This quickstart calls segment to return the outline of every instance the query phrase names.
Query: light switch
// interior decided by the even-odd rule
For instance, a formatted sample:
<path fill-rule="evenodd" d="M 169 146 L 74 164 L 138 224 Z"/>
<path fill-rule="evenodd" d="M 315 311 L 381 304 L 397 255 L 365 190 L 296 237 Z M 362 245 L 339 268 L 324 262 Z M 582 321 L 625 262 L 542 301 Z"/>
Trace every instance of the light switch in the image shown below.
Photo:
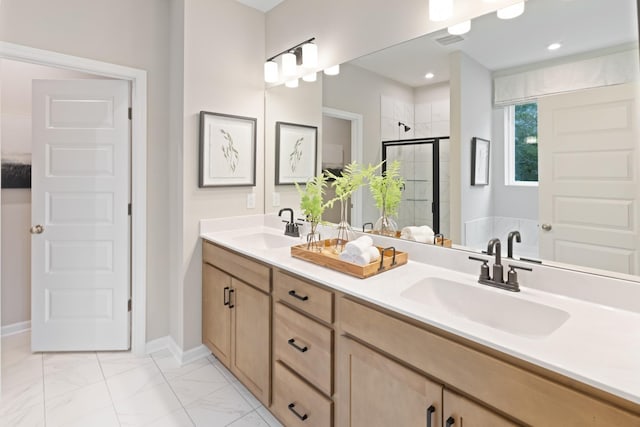
<path fill-rule="evenodd" d="M 272 195 L 272 206 L 275 207 L 279 207 L 280 205 L 280 193 L 276 192 L 273 192 Z"/>
<path fill-rule="evenodd" d="M 252 192 L 247 194 L 247 209 L 254 209 L 255 207 L 255 193 Z"/>

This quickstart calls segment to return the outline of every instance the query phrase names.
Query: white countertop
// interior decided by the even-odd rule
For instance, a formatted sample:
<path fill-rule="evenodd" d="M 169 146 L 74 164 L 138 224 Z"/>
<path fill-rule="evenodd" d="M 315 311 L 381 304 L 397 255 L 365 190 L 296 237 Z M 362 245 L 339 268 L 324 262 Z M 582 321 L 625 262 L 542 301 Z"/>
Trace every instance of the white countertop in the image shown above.
<path fill-rule="evenodd" d="M 640 313 L 615 308 L 521 285 L 521 292 L 514 293 L 477 284 L 477 276 L 427 264 L 410 260 L 406 265 L 366 279 L 358 279 L 290 256 L 290 248 L 261 249 L 237 236 L 264 233 L 282 235 L 282 230 L 261 225 L 248 226 L 230 217 L 227 223 L 223 220 L 214 220 L 201 227 L 201 237 L 251 257 L 353 296 L 532 363 L 614 394 L 640 405 Z M 513 334 L 478 323 L 445 310 L 437 309 L 401 296 L 402 292 L 425 277 L 437 277 L 481 287 L 490 291 L 564 310 L 570 314 L 570 318 L 549 336 L 527 337 Z M 299 244 L 301 240 L 291 238 L 291 244 Z"/>

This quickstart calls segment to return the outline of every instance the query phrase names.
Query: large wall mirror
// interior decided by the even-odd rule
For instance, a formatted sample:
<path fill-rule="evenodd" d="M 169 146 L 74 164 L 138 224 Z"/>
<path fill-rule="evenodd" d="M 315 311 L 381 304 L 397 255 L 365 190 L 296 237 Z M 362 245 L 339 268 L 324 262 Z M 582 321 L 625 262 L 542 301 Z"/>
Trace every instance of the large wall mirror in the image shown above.
<path fill-rule="evenodd" d="M 382 142 L 450 136 L 446 144 L 440 144 L 438 157 L 439 229 L 458 249 L 482 251 L 492 236 L 505 242 L 510 231 L 518 231 L 522 242 L 514 244 L 514 256 L 572 268 L 624 275 L 638 281 L 640 270 L 640 147 L 638 95 L 639 67 L 637 13 L 635 0 L 604 2 L 600 0 L 528 0 L 524 15 L 504 22 L 493 13 L 472 20 L 471 32 L 453 37 L 444 30 L 342 64 L 340 76 L 323 76 L 321 87 L 322 101 L 314 113 L 320 125 L 320 166 L 338 167 L 352 160 L 374 164 L 381 161 Z M 400 226 L 429 224 L 434 182 L 432 155 L 425 148 L 401 146 L 393 155 L 405 164 L 403 172 L 408 183 L 398 218 Z M 490 141 L 488 185 L 471 185 L 472 138 Z M 380 217 L 367 189 L 354 198 L 351 222 L 356 227 Z M 315 100 L 300 98 L 288 106 L 292 112 Z M 273 87 L 267 91 L 267 118 L 271 111 L 270 92 L 285 90 Z"/>

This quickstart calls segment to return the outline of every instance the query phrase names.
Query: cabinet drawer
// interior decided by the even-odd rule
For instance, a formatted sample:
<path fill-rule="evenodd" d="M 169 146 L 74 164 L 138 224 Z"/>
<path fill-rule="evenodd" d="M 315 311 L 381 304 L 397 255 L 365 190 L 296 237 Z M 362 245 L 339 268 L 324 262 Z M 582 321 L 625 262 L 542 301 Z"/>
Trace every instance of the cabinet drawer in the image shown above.
<path fill-rule="evenodd" d="M 329 396 L 332 394 L 332 330 L 311 319 L 292 310 L 278 302 L 275 306 L 275 320 L 274 343 L 276 360 L 280 360 Z"/>
<path fill-rule="evenodd" d="M 307 282 L 276 270 L 274 273 L 274 287 L 277 300 L 285 301 L 289 304 L 298 308 L 328 323 L 333 323 L 333 293 Z"/>
<path fill-rule="evenodd" d="M 332 402 L 321 394 L 305 383 L 280 363 L 278 361 L 275 365 L 274 378 L 274 396 L 272 410 L 283 423 L 285 425 L 289 427 L 299 426 L 312 427 L 327 427 L 333 425 L 332 418 Z"/>
<path fill-rule="evenodd" d="M 268 293 L 271 291 L 270 286 L 270 268 L 264 265 L 255 262 L 241 255 L 232 252 L 215 245 L 203 239 L 202 247 L 203 253 L 203 262 L 210 264 L 255 287 Z"/>

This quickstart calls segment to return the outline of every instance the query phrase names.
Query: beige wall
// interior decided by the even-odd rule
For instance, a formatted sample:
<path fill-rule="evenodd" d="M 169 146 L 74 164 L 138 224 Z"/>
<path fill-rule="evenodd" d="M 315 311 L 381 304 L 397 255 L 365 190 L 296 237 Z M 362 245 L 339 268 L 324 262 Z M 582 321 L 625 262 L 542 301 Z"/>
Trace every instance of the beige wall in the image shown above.
<path fill-rule="evenodd" d="M 1 194 L 2 222 L 2 243 L 1 278 L 2 308 L 1 326 L 30 321 L 30 259 L 31 237 L 29 230 L 31 223 L 31 189 L 2 189 Z M 14 61 L 0 59 L 0 84 L 2 88 L 0 112 L 0 128 L 3 158 L 5 153 L 31 153 L 31 114 L 32 108 L 31 83 L 33 79 L 68 79 L 97 78 L 88 74 Z"/>
<path fill-rule="evenodd" d="M 182 349 L 189 350 L 201 344 L 201 248 L 199 236 L 199 219 L 263 213 L 264 175 L 264 85 L 263 76 L 265 19 L 263 13 L 232 0 L 190 0 L 184 2 L 184 41 L 181 46 L 174 40 L 177 58 L 183 53 L 183 128 L 178 169 L 182 172 L 178 178 L 181 182 L 181 211 L 180 231 L 181 257 L 172 258 L 174 268 L 178 268 L 177 299 L 171 301 L 172 337 Z M 257 118 L 256 187 L 198 188 L 199 136 L 199 113 L 202 110 Z M 255 193 L 255 208 L 247 209 L 247 194 Z"/>
<path fill-rule="evenodd" d="M 169 269 L 168 245 L 169 213 L 168 135 L 169 99 L 169 0 L 114 0 L 101 2 L 77 0 L 5 0 L 0 3 L 0 40 L 42 49 L 143 69 L 148 72 L 148 174 L 147 201 L 149 214 L 147 220 L 148 239 L 147 244 L 147 340 L 167 335 L 169 327 L 168 307 Z"/>

